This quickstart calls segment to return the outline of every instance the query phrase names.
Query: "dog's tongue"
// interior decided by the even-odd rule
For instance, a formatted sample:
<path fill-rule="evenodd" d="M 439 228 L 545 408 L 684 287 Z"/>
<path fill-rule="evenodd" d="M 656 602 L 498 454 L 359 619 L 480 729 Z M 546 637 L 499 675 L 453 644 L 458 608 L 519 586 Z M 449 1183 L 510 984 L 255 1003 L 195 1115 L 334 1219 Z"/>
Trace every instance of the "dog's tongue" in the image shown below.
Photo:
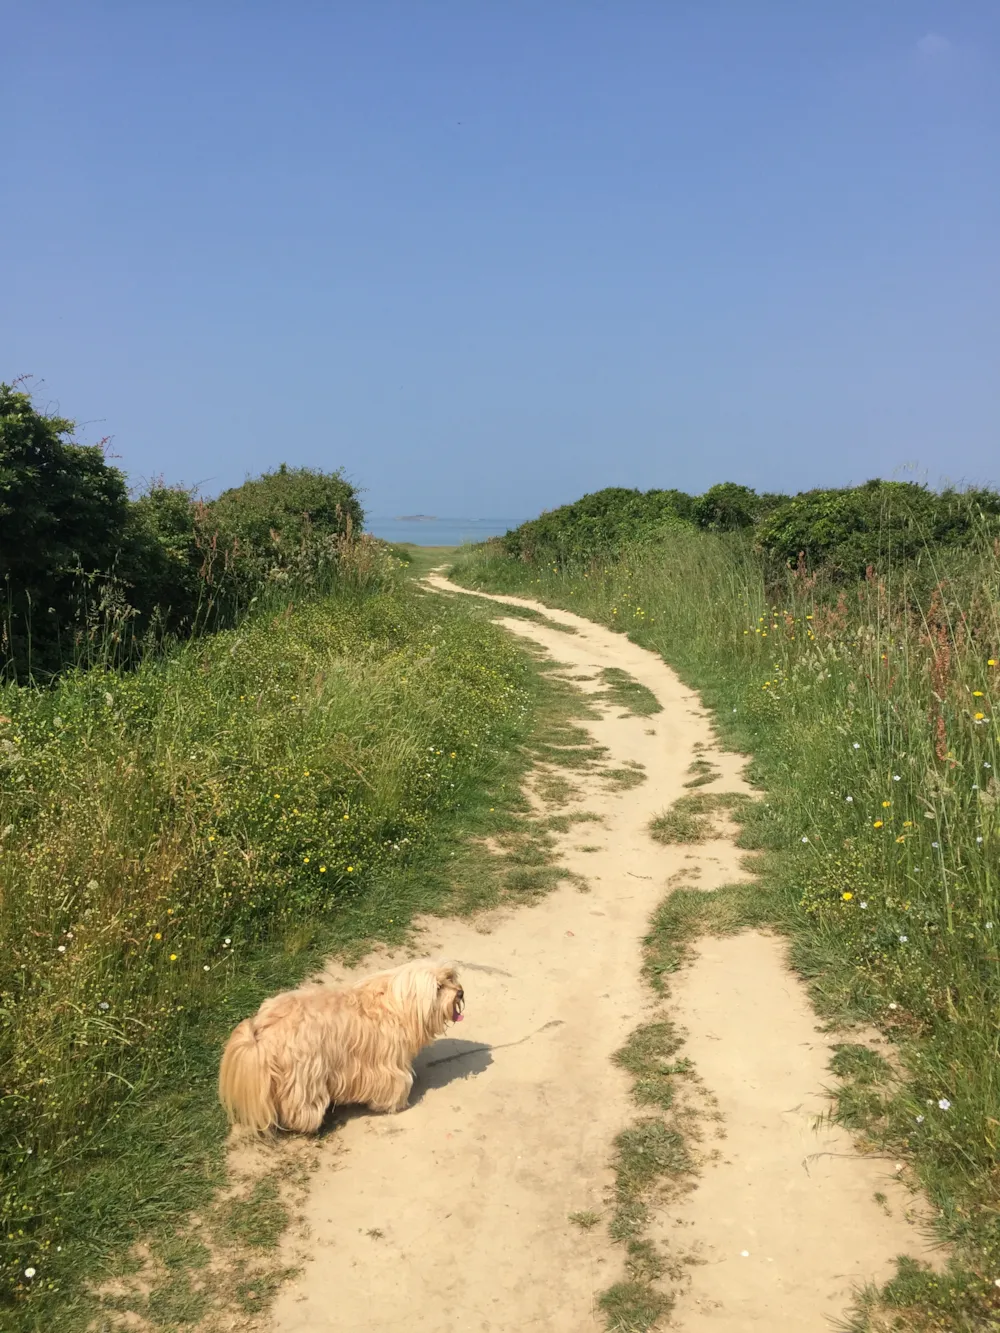
<path fill-rule="evenodd" d="M 454 1012 L 453 1015 L 453 1021 L 457 1023 L 463 1021 L 464 1015 L 460 1012 Z"/>

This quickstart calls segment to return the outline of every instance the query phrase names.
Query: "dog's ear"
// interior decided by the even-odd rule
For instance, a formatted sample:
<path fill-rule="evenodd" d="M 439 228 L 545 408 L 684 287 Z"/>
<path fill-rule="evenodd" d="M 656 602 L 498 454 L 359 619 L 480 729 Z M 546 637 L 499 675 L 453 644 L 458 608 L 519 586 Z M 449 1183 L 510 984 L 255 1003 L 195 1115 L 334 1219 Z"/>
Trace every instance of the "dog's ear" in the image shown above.
<path fill-rule="evenodd" d="M 458 977 L 457 970 L 454 964 L 448 963 L 441 963 L 437 969 L 437 983 L 439 989 L 446 985 L 458 986 Z"/>

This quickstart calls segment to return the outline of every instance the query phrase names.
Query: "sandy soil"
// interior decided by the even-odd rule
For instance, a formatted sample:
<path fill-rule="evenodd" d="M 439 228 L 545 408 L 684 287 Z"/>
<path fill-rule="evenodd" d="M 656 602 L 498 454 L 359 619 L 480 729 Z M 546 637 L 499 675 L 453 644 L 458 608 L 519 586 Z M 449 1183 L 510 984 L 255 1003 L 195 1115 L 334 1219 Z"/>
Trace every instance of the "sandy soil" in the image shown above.
<path fill-rule="evenodd" d="M 602 822 L 577 826 L 562 840 L 561 860 L 589 881 L 589 893 L 568 883 L 535 905 L 474 922 L 433 920 L 423 923 L 416 951 L 458 959 L 467 993 L 467 1020 L 420 1057 L 412 1105 L 397 1117 L 354 1114 L 324 1144 L 305 1207 L 308 1240 L 301 1274 L 282 1289 L 271 1319 L 275 1333 L 369 1330 L 386 1333 L 547 1330 L 574 1333 L 604 1328 L 596 1297 L 622 1275 L 622 1255 L 601 1226 L 585 1232 L 568 1220 L 577 1211 L 606 1212 L 612 1139 L 635 1115 L 626 1078 L 610 1058 L 650 1010 L 653 999 L 640 980 L 641 940 L 651 915 L 679 870 L 705 890 L 746 876 L 735 848 L 725 840 L 667 849 L 649 839 L 648 821 L 681 795 L 692 758 L 711 758 L 721 775 L 707 790 L 745 790 L 739 757 L 719 751 L 700 703 L 657 656 L 588 621 L 539 607 L 550 619 L 575 626 L 573 636 L 522 618 L 503 621 L 510 631 L 540 644 L 575 677 L 619 666 L 654 691 L 665 710 L 651 718 L 625 717 L 613 706 L 588 727 L 616 764 L 642 763 L 647 781 L 621 793 L 596 778 L 573 780 L 584 789 L 570 807 L 597 812 Z M 822 1330 L 844 1307 L 853 1282 L 886 1277 L 897 1252 L 923 1253 L 920 1235 L 904 1218 L 910 1197 L 893 1177 L 893 1163 L 860 1158 L 840 1129 L 813 1130 L 813 1119 L 824 1107 L 829 1038 L 820 1034 L 801 986 L 786 968 L 781 941 L 752 933 L 704 943 L 673 986 L 670 1004 L 688 1034 L 685 1048 L 722 1112 L 718 1160 L 708 1165 L 694 1190 L 657 1215 L 654 1232 L 701 1258 L 669 1324 L 683 1330 Z M 877 1189 L 887 1196 L 888 1211 L 872 1198 Z M 368 959 L 362 973 L 386 960 Z"/>

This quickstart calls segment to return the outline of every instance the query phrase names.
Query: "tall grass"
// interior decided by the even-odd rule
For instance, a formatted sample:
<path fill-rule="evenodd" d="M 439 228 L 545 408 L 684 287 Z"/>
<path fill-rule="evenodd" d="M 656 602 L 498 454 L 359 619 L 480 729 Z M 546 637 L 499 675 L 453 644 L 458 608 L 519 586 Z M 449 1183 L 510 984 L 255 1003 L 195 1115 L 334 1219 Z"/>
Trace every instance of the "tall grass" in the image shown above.
<path fill-rule="evenodd" d="M 353 584 L 341 577 L 336 593 L 251 616 L 240 627 L 187 643 L 130 671 L 75 670 L 46 690 L 0 687 L 0 1274 L 0 1323 L 48 1328 L 82 1270 L 160 1213 L 176 1213 L 185 1198 L 185 1169 L 204 1170 L 198 1136 L 218 1143 L 222 1128 L 210 1082 L 220 1037 L 276 980 L 291 981 L 308 964 L 310 942 L 388 930 L 409 908 L 399 884 L 454 810 L 484 785 L 525 730 L 529 697 L 526 659 L 500 631 L 465 608 L 419 593 L 410 583 L 373 589 L 362 569 Z"/>
<path fill-rule="evenodd" d="M 867 1127 L 872 1141 L 911 1160 L 937 1209 L 940 1234 L 955 1247 L 964 1275 L 950 1285 L 944 1323 L 933 1312 L 943 1286 L 914 1270 L 885 1299 L 916 1311 L 908 1328 L 983 1328 L 1000 1312 L 1000 930 L 1000 713 L 1000 563 L 991 540 L 942 557 L 928 548 L 919 563 L 886 561 L 887 574 L 844 583 L 789 569 L 771 575 L 741 536 L 679 531 L 624 551 L 614 561 L 540 566 L 509 558 L 493 544 L 463 559 L 455 575 L 467 585 L 533 594 L 602 622 L 661 652 L 714 708 L 724 738 L 753 755 L 751 772 L 766 793 L 747 815 L 749 841 L 767 849 L 762 892 L 771 895 L 773 919 L 793 934 L 796 964 L 809 976 L 824 1013 L 870 1021 L 896 1039 L 904 1077 L 872 1108 Z"/>

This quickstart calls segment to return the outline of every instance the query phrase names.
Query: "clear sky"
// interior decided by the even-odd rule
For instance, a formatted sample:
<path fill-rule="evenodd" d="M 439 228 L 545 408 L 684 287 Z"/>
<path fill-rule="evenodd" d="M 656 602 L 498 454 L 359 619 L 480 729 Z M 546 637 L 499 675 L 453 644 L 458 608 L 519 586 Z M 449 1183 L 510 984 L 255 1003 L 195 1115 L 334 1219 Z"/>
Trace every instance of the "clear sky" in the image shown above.
<path fill-rule="evenodd" d="M 523 517 L 605 485 L 674 486 L 697 492 L 724 478 L 782 491 L 862 480 L 915 464 L 928 480 L 1000 480 L 1000 12 L 997 0 L 842 0 L 828 5 L 776 0 L 343 0 L 7 0 L 1 5 L 0 378 L 35 374 L 42 402 L 80 420 L 86 440 L 108 434 L 133 482 L 158 474 L 214 492 L 278 462 L 347 468 L 373 511 Z"/>

